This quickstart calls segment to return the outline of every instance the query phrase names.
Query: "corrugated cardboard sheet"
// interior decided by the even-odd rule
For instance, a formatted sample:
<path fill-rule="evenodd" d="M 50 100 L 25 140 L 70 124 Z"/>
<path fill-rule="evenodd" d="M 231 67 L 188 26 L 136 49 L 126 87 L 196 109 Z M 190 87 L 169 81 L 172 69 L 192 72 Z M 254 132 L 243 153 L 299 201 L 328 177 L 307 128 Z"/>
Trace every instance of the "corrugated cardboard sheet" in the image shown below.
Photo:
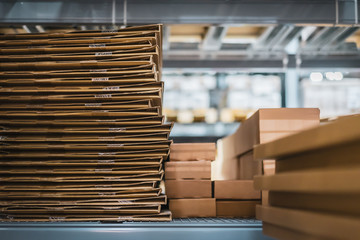
<path fill-rule="evenodd" d="M 360 166 L 359 162 L 360 146 L 360 115 L 341 118 L 332 122 L 271 142 L 255 147 L 255 156 L 259 159 L 276 158 L 276 171 L 274 175 L 262 176 L 255 177 L 255 188 L 268 191 L 269 206 L 257 206 L 257 217 L 264 221 L 264 232 L 272 236 L 284 238 L 300 239 L 300 237 L 312 239 L 359 239 L 360 211 L 359 205 L 360 197 Z"/>
<path fill-rule="evenodd" d="M 161 49 L 162 25 L 147 25 L 114 30 L 59 33 L 49 33 L 6 35 L 0 36 L 0 179 L 2 183 L 0 189 L 0 220 L 9 221 L 171 221 L 171 212 L 162 210 L 162 205 L 166 204 L 166 196 L 162 195 L 159 183 L 164 175 L 162 163 L 168 157 L 171 142 L 168 138 L 173 124 L 163 123 L 162 106 L 163 83 L 161 82 L 162 56 Z"/>

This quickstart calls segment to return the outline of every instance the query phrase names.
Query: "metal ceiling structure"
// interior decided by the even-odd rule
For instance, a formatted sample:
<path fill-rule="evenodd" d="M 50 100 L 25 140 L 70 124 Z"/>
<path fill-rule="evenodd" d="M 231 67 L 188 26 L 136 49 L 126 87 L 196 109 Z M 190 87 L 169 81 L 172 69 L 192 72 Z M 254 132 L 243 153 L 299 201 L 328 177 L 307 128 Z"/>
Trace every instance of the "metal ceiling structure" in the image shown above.
<path fill-rule="evenodd" d="M 286 68 L 332 68 L 355 69 L 360 65 L 360 53 L 358 49 L 360 45 L 359 17 L 358 13 L 359 7 L 357 0 L 206 0 L 199 1 L 189 0 L 100 0 L 58 0 L 54 1 L 46 0 L 1 0 L 0 5 L 0 27 L 12 27 L 14 33 L 27 32 L 39 32 L 64 29 L 69 30 L 96 30 L 117 28 L 124 25 L 164 23 L 164 40 L 163 51 L 164 66 L 170 68 L 238 68 L 242 69 L 259 68 L 276 70 L 281 71 Z M 235 36 L 231 34 L 233 30 L 250 27 L 254 29 L 255 33 L 249 34 L 242 32 Z M 182 27 L 178 24 L 188 24 L 183 26 L 182 35 L 176 35 L 176 30 Z M 189 35 L 191 26 L 202 26 L 194 29 L 194 35 Z M 354 41 L 349 41 L 349 36 L 358 36 Z"/>

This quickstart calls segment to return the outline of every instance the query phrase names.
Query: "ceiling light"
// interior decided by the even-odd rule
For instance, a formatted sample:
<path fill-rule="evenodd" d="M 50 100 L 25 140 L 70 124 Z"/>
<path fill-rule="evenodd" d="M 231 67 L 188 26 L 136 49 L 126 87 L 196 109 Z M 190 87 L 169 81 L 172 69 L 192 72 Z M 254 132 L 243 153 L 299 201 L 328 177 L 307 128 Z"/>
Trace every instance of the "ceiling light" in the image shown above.
<path fill-rule="evenodd" d="M 331 81 L 335 80 L 335 73 L 331 72 L 326 72 L 325 75 L 327 79 Z"/>
<path fill-rule="evenodd" d="M 312 72 L 310 75 L 310 80 L 315 82 L 319 82 L 323 80 L 323 74 L 319 72 Z"/>
<path fill-rule="evenodd" d="M 343 79 L 343 74 L 340 72 L 334 72 L 334 80 L 339 81 Z"/>

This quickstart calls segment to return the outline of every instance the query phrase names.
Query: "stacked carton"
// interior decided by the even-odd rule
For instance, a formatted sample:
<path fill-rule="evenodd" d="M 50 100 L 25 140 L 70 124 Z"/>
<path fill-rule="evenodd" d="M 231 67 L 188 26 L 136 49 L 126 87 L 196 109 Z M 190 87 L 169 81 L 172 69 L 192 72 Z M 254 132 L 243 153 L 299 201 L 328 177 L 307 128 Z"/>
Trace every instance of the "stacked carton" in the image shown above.
<path fill-rule="evenodd" d="M 171 214 L 161 210 L 161 205 L 166 204 L 166 196 L 160 194 L 159 184 L 163 175 L 162 161 L 168 156 L 170 142 L 168 138 L 172 125 L 163 123 L 161 112 L 163 85 L 160 80 L 161 72 L 161 25 L 150 25 L 103 32 L 98 31 L 9 35 L 0 36 L 0 70 L 1 132 L 0 175 L 2 184 L 0 190 L 1 220 L 26 221 L 153 221 L 167 221 L 171 219 Z"/>
<path fill-rule="evenodd" d="M 250 218 L 255 217 L 255 210 L 256 204 L 260 204 L 260 192 L 254 189 L 252 180 L 219 180 L 214 182 L 214 195 L 216 199 L 216 215 L 219 217 L 241 217 Z"/>
<path fill-rule="evenodd" d="M 269 176 L 255 176 L 255 188 L 269 191 L 269 206 L 257 206 L 257 215 L 263 222 L 263 229 L 264 233 L 279 239 L 360 239 L 360 163 L 359 159 L 360 153 L 360 115 L 337 119 L 339 120 L 290 136 L 257 146 L 254 152 L 255 158 L 260 160 L 270 158 L 276 159 L 276 174 Z"/>
<path fill-rule="evenodd" d="M 186 144 L 172 144 L 170 150 L 170 161 L 165 163 L 165 183 L 167 196 L 169 197 L 169 206 L 174 218 L 199 217 L 216 217 L 216 209 L 215 200 L 212 196 L 211 167 L 211 161 L 215 159 L 216 152 L 215 143 L 188 143 Z"/>
<path fill-rule="evenodd" d="M 213 164 L 213 180 L 236 180 L 240 187 L 245 180 L 252 180 L 254 176 L 263 174 L 270 175 L 274 173 L 275 169 L 275 164 L 274 160 L 265 159 L 263 162 L 254 161 L 253 154 L 253 147 L 258 144 L 268 142 L 297 132 L 304 129 L 319 125 L 319 109 L 286 108 L 281 108 L 277 109 L 260 109 L 248 119 L 242 123 L 235 133 L 218 141 L 218 158 Z M 262 191 L 262 200 L 263 204 L 267 204 L 267 191 Z M 248 212 L 254 212 L 256 208 L 252 207 L 252 211 Z M 239 187 L 237 191 L 243 191 Z"/>

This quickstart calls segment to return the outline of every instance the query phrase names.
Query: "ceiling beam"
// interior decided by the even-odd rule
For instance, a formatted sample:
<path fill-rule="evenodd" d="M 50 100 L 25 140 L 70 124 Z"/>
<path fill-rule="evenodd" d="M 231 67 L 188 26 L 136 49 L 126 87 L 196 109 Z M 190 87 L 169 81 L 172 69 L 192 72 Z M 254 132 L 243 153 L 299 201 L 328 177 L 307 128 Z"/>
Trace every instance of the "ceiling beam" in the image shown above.
<path fill-rule="evenodd" d="M 228 27 L 226 26 L 210 26 L 208 28 L 204 38 L 201 44 L 200 45 L 200 49 L 204 50 L 205 51 L 216 51 L 220 50 L 224 39 L 227 33 Z"/>
<path fill-rule="evenodd" d="M 323 45 L 322 45 L 321 49 L 324 50 L 330 49 L 333 48 L 338 48 L 340 44 L 341 44 L 349 37 L 355 33 L 358 29 L 358 27 L 347 27 L 349 28 L 344 28 L 335 35 L 333 36 L 331 40 Z"/>
<path fill-rule="evenodd" d="M 290 69 L 307 70 L 332 69 L 332 71 L 337 70 L 346 70 L 359 71 L 360 61 L 360 55 L 352 56 L 335 56 L 313 57 L 307 57 L 303 56 L 301 64 L 299 68 L 296 63 L 297 55 L 288 55 L 288 63 L 285 69 L 282 59 L 278 58 L 260 59 L 243 59 L 225 60 L 221 59 L 213 60 L 204 60 L 200 61 L 196 60 L 164 60 L 163 68 L 170 69 L 176 69 L 180 68 L 189 69 L 209 69 L 222 70 L 220 69 L 247 70 L 256 69 L 260 70 L 283 71 L 287 68 Z"/>

